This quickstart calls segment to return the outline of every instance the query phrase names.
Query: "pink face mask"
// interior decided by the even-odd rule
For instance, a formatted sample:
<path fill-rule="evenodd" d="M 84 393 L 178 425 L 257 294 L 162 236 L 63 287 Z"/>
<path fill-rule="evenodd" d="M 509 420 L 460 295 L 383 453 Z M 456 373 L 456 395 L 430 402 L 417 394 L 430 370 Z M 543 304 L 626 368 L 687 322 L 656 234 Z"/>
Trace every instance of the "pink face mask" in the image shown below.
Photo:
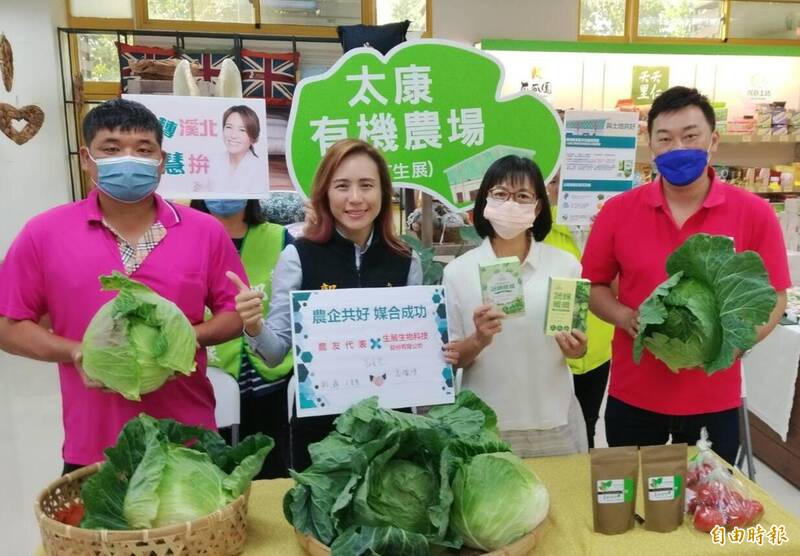
<path fill-rule="evenodd" d="M 498 201 L 489 197 L 484 210 L 484 216 L 491 224 L 494 230 L 499 237 L 508 240 L 516 237 L 530 228 L 533 224 L 536 218 L 536 209 L 538 205 L 538 200 L 531 204 L 520 204 L 510 199 L 507 201 Z"/>

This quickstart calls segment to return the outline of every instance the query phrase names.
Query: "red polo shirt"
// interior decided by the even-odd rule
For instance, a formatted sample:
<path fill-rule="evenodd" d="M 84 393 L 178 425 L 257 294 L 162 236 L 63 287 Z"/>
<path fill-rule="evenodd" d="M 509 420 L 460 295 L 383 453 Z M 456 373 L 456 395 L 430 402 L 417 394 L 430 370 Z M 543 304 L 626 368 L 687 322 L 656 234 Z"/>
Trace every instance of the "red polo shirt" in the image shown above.
<path fill-rule="evenodd" d="M 619 301 L 628 307 L 637 308 L 667 276 L 665 268 L 667 257 L 690 236 L 697 232 L 734 237 L 736 252 L 751 250 L 762 256 L 773 287 L 779 292 L 791 286 L 786 250 L 776 214 L 766 201 L 753 194 L 722 182 L 710 168 L 711 188 L 700 209 L 678 229 L 665 200 L 660 180 L 643 185 L 609 200 L 598 215 L 588 240 L 582 261 L 584 277 L 595 283 L 608 284 L 619 274 Z M 740 363 L 710 376 L 697 369 L 674 373 L 646 349 L 639 365 L 632 358 L 633 339 L 623 330 L 616 328 L 613 341 L 609 395 L 636 407 L 664 414 L 687 415 L 721 411 L 740 406 L 741 390 Z"/>

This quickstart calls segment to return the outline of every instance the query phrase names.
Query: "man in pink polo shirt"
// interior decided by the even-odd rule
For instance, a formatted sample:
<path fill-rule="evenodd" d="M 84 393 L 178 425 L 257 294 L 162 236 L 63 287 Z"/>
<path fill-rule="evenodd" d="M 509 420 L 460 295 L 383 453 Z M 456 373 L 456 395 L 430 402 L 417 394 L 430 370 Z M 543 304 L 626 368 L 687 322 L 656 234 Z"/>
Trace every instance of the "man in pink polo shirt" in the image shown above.
<path fill-rule="evenodd" d="M 705 233 L 733 237 L 736 251 L 755 250 L 764 261 L 771 283 L 778 293 L 778 302 L 768 322 L 757 331 L 759 342 L 777 325 L 786 305 L 786 290 L 791 284 L 785 247 L 776 215 L 767 202 L 753 194 L 719 181 L 709 163 L 710 154 L 716 151 L 719 139 L 715 126 L 715 114 L 706 97 L 693 88 L 673 87 L 654 100 L 648 119 L 650 146 L 661 178 L 613 198 L 602 208 L 591 231 L 583 259 L 583 276 L 592 281 L 590 308 L 594 313 L 615 326 L 608 400 L 605 417 L 607 439 L 610 446 L 664 444 L 671 434 L 674 442 L 696 443 L 701 427 L 706 426 L 717 453 L 733 464 L 739 445 L 738 409 L 741 398 L 740 360 L 728 369 L 709 376 L 697 369 L 673 372 L 646 350 L 640 364 L 633 363 L 632 344 L 638 329 L 638 307 L 667 276 L 665 266 L 668 256 L 692 234 Z M 619 298 L 612 293 L 611 282 L 619 278 Z"/>
<path fill-rule="evenodd" d="M 206 349 L 196 351 L 197 371 L 167 382 L 161 389 L 143 396 L 141 402 L 130 401 L 90 381 L 81 371 L 81 341 L 88 324 L 99 308 L 117 294 L 101 290 L 98 277 L 119 270 L 177 304 L 193 324 L 200 347 L 217 344 L 242 334 L 242 323 L 234 309 L 237 290 L 224 274 L 230 268 L 246 281 L 246 276 L 232 243 L 216 219 L 193 209 L 172 205 L 154 193 L 164 166 L 161 125 L 155 115 L 139 103 L 116 99 L 94 108 L 83 121 L 83 134 L 88 147 L 81 147 L 81 166 L 96 186 L 85 200 L 55 208 L 31 219 L 13 242 L 0 269 L 0 348 L 13 354 L 58 363 L 63 403 L 65 472 L 103 459 L 103 450 L 113 444 L 125 423 L 143 411 L 157 418 L 172 418 L 187 424 L 215 429 L 213 389 L 206 375 Z M 44 315 L 49 315 L 52 332 L 38 324 Z M 204 323 L 204 307 L 210 307 L 214 317 Z"/>

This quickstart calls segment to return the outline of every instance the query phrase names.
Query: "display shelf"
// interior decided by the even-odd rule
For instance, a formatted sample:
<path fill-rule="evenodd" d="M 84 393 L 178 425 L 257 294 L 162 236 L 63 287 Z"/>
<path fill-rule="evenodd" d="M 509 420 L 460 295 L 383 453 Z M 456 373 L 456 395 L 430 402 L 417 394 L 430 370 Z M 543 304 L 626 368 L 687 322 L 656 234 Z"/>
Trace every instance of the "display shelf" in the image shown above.
<path fill-rule="evenodd" d="M 726 145 L 731 144 L 763 144 L 770 143 L 795 144 L 800 143 L 800 136 L 794 135 L 762 135 L 764 136 L 749 134 L 720 134 L 720 144 Z M 640 135 L 637 139 L 637 148 L 649 148 L 647 137 Z"/>
<path fill-rule="evenodd" d="M 777 200 L 782 199 L 788 197 L 795 197 L 800 196 L 800 191 L 786 192 L 776 192 L 773 191 L 769 192 L 755 192 L 756 195 L 772 200 Z"/>

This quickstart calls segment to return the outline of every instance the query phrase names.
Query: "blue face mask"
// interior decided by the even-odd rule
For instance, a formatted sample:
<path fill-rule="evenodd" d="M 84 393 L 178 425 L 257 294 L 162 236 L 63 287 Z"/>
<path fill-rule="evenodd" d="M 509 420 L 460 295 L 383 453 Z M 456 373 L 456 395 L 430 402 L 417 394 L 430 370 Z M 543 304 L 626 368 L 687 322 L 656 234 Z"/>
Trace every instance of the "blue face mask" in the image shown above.
<path fill-rule="evenodd" d="M 144 199 L 155 191 L 159 183 L 161 158 L 160 160 L 130 156 L 125 156 L 96 159 L 89 154 L 89 158 L 97 164 L 98 176 L 95 185 L 108 196 L 120 202 L 127 203 L 134 203 Z"/>
<path fill-rule="evenodd" d="M 248 200 L 234 199 L 205 199 L 205 204 L 209 211 L 211 213 L 216 216 L 226 217 L 231 216 L 245 209 Z"/>
<path fill-rule="evenodd" d="M 707 167 L 708 161 L 708 151 L 700 149 L 676 149 L 661 154 L 654 159 L 658 171 L 669 184 L 677 186 L 685 186 L 691 184 L 701 176 Z"/>

